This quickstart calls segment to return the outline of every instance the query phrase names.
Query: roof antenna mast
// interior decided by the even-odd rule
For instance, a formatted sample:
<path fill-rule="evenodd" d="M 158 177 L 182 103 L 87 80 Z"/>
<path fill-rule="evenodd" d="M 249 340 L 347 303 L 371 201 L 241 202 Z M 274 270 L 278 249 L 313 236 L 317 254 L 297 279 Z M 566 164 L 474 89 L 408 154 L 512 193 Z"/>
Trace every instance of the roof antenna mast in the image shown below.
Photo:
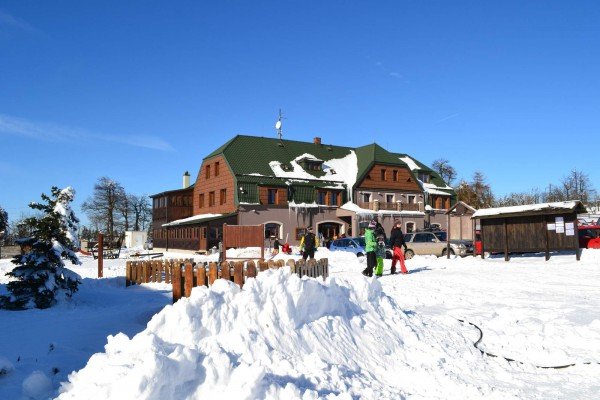
<path fill-rule="evenodd" d="M 283 115 L 281 109 L 279 109 L 279 114 L 277 122 L 275 124 L 275 128 L 277 131 L 281 145 L 283 145 L 283 140 L 282 125 Z"/>

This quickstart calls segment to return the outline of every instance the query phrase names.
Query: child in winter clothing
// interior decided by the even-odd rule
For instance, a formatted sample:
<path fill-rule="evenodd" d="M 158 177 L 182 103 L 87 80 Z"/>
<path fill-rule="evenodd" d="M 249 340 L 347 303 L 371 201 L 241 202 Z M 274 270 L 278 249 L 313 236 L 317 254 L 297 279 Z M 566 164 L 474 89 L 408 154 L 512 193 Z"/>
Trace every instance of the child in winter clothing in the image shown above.
<path fill-rule="evenodd" d="M 372 277 L 374 268 L 377 264 L 376 253 L 377 242 L 375 238 L 374 231 L 376 225 L 376 221 L 371 221 L 369 225 L 365 231 L 365 248 L 367 259 L 367 267 L 362 273 L 366 276 Z"/>
<path fill-rule="evenodd" d="M 386 256 L 386 240 L 387 240 L 386 236 L 385 231 L 380 223 L 376 221 L 376 226 L 374 230 L 374 234 L 377 242 L 376 255 L 376 262 L 377 266 L 375 271 L 375 275 L 380 277 L 383 273 L 384 264 L 384 260 Z"/>
<path fill-rule="evenodd" d="M 401 249 L 402 246 L 406 252 L 407 247 L 404 239 L 404 235 L 401 229 L 401 220 L 395 220 L 394 226 L 392 229 L 390 239 L 390 246 L 392 247 L 393 253 L 391 270 L 391 274 L 395 274 L 396 270 L 396 262 L 400 261 L 401 272 L 404 274 L 408 273 L 407 268 L 406 270 L 404 255 Z"/>

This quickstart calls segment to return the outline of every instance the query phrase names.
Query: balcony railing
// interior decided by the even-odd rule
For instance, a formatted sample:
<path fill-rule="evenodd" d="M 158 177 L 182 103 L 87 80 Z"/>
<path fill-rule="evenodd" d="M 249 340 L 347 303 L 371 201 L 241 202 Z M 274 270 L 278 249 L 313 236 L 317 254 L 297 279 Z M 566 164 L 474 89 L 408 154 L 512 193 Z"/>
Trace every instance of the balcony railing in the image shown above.
<path fill-rule="evenodd" d="M 377 202 L 360 202 L 360 201 L 356 204 L 361 208 L 371 210 L 376 210 L 376 203 L 378 203 L 378 210 L 391 211 L 421 211 L 419 208 L 419 204 L 409 203 L 399 203 Z"/>

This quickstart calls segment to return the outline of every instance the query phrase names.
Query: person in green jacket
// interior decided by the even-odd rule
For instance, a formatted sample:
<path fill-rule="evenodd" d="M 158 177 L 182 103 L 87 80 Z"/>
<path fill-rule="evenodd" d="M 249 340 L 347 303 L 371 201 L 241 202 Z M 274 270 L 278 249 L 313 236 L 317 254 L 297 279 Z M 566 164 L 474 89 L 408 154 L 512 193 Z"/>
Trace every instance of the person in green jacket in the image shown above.
<path fill-rule="evenodd" d="M 363 275 L 370 277 L 374 276 L 373 275 L 373 271 L 377 263 L 376 250 L 377 246 L 377 242 L 375 237 L 374 230 L 377 224 L 376 221 L 372 220 L 365 231 L 365 249 L 367 260 L 367 265 L 366 269 L 362 271 Z"/>

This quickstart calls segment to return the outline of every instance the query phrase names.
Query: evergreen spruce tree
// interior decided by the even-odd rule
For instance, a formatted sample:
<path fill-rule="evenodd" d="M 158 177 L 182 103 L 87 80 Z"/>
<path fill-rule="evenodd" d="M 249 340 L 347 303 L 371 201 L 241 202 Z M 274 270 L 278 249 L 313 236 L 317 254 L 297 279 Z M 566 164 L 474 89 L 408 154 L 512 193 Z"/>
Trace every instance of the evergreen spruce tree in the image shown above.
<path fill-rule="evenodd" d="M 77 234 L 78 225 L 79 221 L 71 209 L 70 204 L 74 197 L 74 190 L 70 187 L 61 190 L 54 186 L 51 190 L 51 197 L 42 194 L 43 203 L 31 203 L 29 207 L 42 213 L 38 216 L 29 218 L 25 221 L 34 229 L 31 237 L 18 239 L 18 242 L 25 251 L 23 255 L 15 256 L 11 262 L 18 266 L 6 274 L 16 279 L 11 281 L 6 285 L 10 295 L 0 297 L 0 306 L 9 309 L 47 308 L 55 304 L 59 297 L 70 297 L 76 292 L 81 281 L 80 276 L 64 266 L 63 258 L 70 260 L 75 265 L 81 264 L 75 252 L 79 245 Z"/>

